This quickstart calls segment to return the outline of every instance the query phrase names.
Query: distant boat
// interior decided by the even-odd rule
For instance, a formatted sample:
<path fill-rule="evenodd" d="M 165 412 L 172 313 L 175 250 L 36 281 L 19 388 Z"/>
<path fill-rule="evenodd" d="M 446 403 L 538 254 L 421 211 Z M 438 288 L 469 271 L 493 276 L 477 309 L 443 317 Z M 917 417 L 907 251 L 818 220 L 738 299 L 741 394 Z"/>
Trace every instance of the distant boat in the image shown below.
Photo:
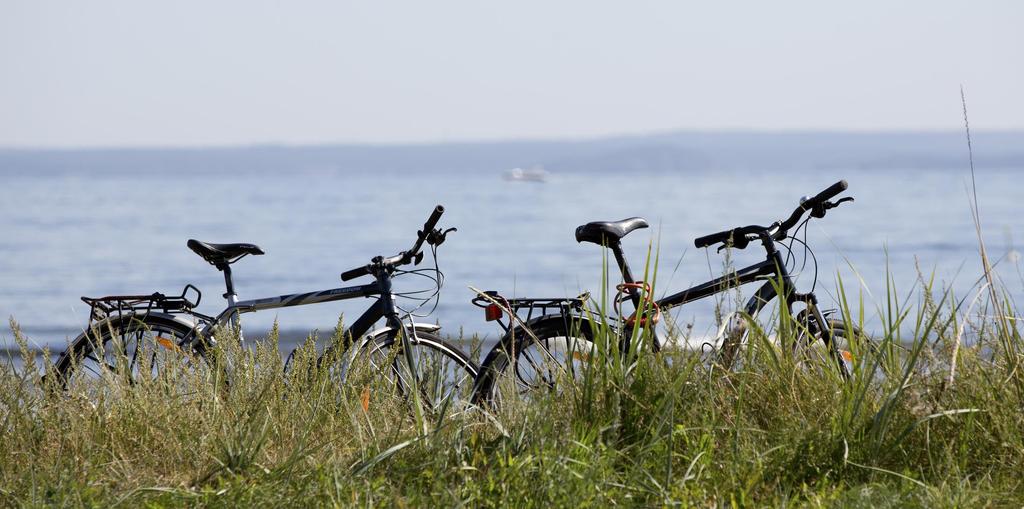
<path fill-rule="evenodd" d="M 549 174 L 542 166 L 535 166 L 527 169 L 519 168 L 514 168 L 505 172 L 504 177 L 505 181 L 520 181 L 541 182 L 545 182 Z"/>

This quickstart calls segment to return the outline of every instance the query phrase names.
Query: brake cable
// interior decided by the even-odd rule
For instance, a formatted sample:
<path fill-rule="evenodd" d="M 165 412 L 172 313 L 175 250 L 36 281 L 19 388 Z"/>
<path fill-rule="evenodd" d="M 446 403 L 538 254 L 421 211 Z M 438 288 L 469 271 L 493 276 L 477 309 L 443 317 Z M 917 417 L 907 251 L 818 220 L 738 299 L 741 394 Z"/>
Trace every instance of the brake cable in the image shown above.
<path fill-rule="evenodd" d="M 403 308 L 396 302 L 396 308 L 410 316 L 421 317 L 427 317 L 434 313 L 439 305 L 440 295 L 444 280 L 444 273 L 440 271 L 437 256 L 437 245 L 431 245 L 431 252 L 434 263 L 434 267 L 407 271 L 403 270 L 396 270 L 394 275 L 413 275 L 426 278 L 434 282 L 435 288 L 433 289 L 415 290 L 393 294 L 397 297 L 403 297 L 418 302 L 418 305 L 408 310 Z M 429 301 L 434 299 L 434 304 L 428 312 L 421 314 L 415 312 L 426 306 Z M 420 294 L 427 293 L 430 292 L 430 295 L 424 298 L 414 296 Z M 430 271 L 434 273 L 434 276 L 429 275 Z"/>

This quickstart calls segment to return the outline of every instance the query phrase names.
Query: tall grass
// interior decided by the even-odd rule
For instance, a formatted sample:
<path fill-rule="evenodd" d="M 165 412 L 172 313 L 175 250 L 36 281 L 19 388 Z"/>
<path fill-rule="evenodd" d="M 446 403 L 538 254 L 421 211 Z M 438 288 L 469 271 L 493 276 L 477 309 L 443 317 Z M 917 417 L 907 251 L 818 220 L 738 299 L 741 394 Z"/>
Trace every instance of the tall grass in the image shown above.
<path fill-rule="evenodd" d="M 600 352 L 575 387 L 487 409 L 457 408 L 425 413 L 372 373 L 355 374 L 342 386 L 331 370 L 317 367 L 313 348 L 300 349 L 285 375 L 273 331 L 265 344 L 255 350 L 233 348 L 229 337 L 219 341 L 217 370 L 192 363 L 165 366 L 165 375 L 130 386 L 119 377 L 101 379 L 102 391 L 73 388 L 66 394 L 40 382 L 49 366 L 35 362 L 15 324 L 12 339 L 25 350 L 22 367 L 0 369 L 0 499 L 6 505 L 372 505 L 439 506 L 776 505 L 946 506 L 1019 505 L 1024 498 L 1024 374 L 1018 312 L 1004 295 L 981 286 L 968 296 L 956 296 L 926 278 L 910 293 L 892 283 L 877 310 L 847 299 L 843 280 L 836 280 L 843 314 L 851 322 L 876 314 L 882 326 L 871 332 L 879 353 L 860 352 L 851 381 L 843 382 L 826 359 L 795 358 L 786 346 L 801 327 L 783 312 L 752 330 L 736 371 L 715 370 L 696 352 L 670 348 L 654 356 L 646 346 L 623 353 L 611 327 L 597 332 Z M 655 279 L 653 263 L 644 277 Z"/>

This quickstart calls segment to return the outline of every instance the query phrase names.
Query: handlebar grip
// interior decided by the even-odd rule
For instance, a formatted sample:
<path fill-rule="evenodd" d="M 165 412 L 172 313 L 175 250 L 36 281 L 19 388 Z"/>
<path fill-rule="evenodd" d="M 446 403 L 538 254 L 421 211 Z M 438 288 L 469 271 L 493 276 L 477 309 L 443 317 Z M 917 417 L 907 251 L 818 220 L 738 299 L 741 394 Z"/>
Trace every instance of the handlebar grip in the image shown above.
<path fill-rule="evenodd" d="M 694 240 L 694 244 L 696 248 L 704 248 L 719 243 L 727 242 L 733 236 L 734 230 L 728 230 L 700 237 Z"/>
<path fill-rule="evenodd" d="M 342 273 L 340 277 L 342 281 L 347 281 L 366 275 L 370 274 L 370 265 L 364 266 L 349 270 Z"/>
<path fill-rule="evenodd" d="M 809 201 L 816 205 L 824 202 L 844 191 L 848 188 L 848 183 L 844 180 L 840 180 L 814 197 Z"/>
<path fill-rule="evenodd" d="M 428 233 L 434 229 L 444 211 L 445 210 L 443 206 L 439 204 L 435 208 L 425 224 L 424 225 L 424 234 Z"/>
<path fill-rule="evenodd" d="M 445 209 L 441 204 L 435 206 L 435 208 L 424 225 L 423 230 L 419 232 L 416 241 L 411 249 L 404 253 L 405 259 L 405 263 L 409 263 L 409 260 L 418 253 L 423 243 L 434 229 Z"/>

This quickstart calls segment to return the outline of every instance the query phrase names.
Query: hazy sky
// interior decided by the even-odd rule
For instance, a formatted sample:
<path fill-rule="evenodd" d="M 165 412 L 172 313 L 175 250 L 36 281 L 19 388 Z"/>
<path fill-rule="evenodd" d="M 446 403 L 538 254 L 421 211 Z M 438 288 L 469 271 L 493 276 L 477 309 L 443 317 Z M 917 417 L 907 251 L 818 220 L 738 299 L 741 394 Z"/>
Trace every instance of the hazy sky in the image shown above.
<path fill-rule="evenodd" d="M 973 128 L 1024 128 L 1024 1 L 1003 1 L 714 2 L 484 1 L 259 2 L 255 1 L 30 1 L 0 2 L 0 146 L 208 145 L 262 143 L 383 142 L 586 136 L 683 128 L 696 129 L 958 129 L 961 125 L 959 85 L 966 86 Z"/>

